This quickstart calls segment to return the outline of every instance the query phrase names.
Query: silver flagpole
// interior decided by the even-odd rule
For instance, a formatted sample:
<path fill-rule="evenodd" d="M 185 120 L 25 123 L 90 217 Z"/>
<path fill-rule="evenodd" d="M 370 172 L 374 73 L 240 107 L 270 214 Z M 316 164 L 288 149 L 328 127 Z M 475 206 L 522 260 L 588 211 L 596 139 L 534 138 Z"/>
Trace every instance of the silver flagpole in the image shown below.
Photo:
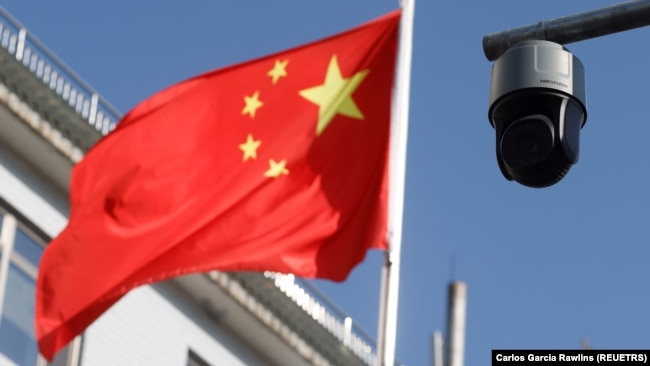
<path fill-rule="evenodd" d="M 415 0 L 401 0 L 402 11 L 399 34 L 399 49 L 397 57 L 396 72 L 392 101 L 391 118 L 390 162 L 389 185 L 389 221 L 388 248 L 382 272 L 382 282 L 380 298 L 380 306 L 377 353 L 380 365 L 393 366 L 395 359 L 399 286 L 399 277 L 405 183 L 409 104 L 410 81 Z"/>

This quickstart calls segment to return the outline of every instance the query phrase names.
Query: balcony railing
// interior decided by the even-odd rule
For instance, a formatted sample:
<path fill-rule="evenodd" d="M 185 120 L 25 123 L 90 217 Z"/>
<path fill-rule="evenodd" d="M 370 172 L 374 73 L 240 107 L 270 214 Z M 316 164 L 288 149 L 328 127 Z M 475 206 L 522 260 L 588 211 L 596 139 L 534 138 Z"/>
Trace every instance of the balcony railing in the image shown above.
<path fill-rule="evenodd" d="M 302 280 L 290 274 L 285 275 L 269 272 L 264 272 L 265 277 L 273 280 L 276 287 L 296 303 L 317 322 L 336 337 L 358 357 L 368 365 L 377 365 L 376 341 L 362 328 L 315 287 L 308 282 Z M 396 361 L 396 365 L 401 364 Z"/>
<path fill-rule="evenodd" d="M 0 6 L 0 46 L 12 55 L 36 76 L 47 86 L 57 94 L 91 125 L 104 135 L 114 129 L 121 114 L 50 51 L 34 36 L 29 33 L 25 28 L 6 11 Z"/>

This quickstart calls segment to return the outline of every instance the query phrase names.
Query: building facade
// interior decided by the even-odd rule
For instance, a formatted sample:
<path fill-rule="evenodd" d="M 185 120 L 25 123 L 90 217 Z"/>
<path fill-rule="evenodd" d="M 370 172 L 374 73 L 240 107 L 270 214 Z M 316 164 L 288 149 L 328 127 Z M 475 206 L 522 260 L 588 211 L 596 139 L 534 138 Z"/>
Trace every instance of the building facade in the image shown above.
<path fill-rule="evenodd" d="M 103 315 L 56 357 L 51 365 L 166 365 L 175 366 L 240 365 L 376 365 L 374 341 L 314 288 L 290 275 L 267 273 L 231 273 L 213 272 L 184 277 L 134 289 Z M 68 195 L 70 173 L 73 166 L 100 137 L 114 128 L 120 114 L 5 11 L 0 8 L 0 365 L 43 366 L 48 364 L 38 353 L 35 341 L 34 320 L 35 283 L 40 257 L 49 240 L 65 227 L 69 210 Z"/>

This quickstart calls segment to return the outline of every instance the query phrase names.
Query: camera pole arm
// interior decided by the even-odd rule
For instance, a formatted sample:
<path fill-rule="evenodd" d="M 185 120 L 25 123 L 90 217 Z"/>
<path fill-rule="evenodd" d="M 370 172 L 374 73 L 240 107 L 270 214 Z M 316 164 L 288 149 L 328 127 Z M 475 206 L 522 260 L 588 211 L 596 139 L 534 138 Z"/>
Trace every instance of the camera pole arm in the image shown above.
<path fill-rule="evenodd" d="M 566 44 L 615 33 L 650 25 L 650 0 L 636 0 L 589 11 L 544 21 L 534 24 L 490 34 L 483 36 L 483 48 L 486 58 L 490 61 L 494 61 L 513 45 L 520 42 L 530 40 L 546 40 L 561 44 Z"/>

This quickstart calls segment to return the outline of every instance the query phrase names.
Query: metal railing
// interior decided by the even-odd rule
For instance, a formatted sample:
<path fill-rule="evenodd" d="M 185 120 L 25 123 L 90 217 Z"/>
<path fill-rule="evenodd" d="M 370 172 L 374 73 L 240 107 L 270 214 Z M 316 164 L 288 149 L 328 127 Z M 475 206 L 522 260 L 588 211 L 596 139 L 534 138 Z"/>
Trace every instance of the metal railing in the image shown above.
<path fill-rule="evenodd" d="M 30 33 L 2 7 L 0 7 L 0 46 L 12 55 L 46 85 L 57 94 L 84 119 L 96 129 L 104 135 L 113 130 L 122 115 L 50 51 L 34 36 Z"/>
<path fill-rule="evenodd" d="M 377 359 L 376 340 L 358 325 L 314 286 L 290 274 L 281 274 L 270 272 L 264 272 L 265 277 L 273 280 L 276 287 L 291 299 L 316 321 L 336 337 L 358 357 L 368 365 L 377 365 Z"/>

